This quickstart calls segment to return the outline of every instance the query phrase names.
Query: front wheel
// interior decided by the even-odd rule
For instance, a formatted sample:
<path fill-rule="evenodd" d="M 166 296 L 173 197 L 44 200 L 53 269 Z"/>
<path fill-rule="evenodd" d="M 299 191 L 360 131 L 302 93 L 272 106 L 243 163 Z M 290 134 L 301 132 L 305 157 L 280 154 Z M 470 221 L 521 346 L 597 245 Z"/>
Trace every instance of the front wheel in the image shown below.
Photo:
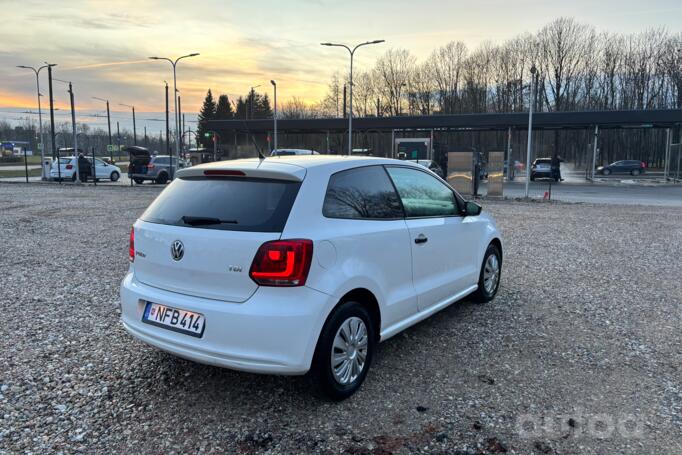
<path fill-rule="evenodd" d="M 113 171 L 110 176 L 110 180 L 113 182 L 117 182 L 120 177 L 120 175 L 118 172 L 114 171 Z"/>
<path fill-rule="evenodd" d="M 495 296 L 499 288 L 502 263 L 501 258 L 501 254 L 497 246 L 490 244 L 485 253 L 479 277 L 478 288 L 472 296 L 473 300 L 480 303 L 485 303 L 491 301 Z"/>
<path fill-rule="evenodd" d="M 611 174 L 611 171 L 608 169 L 604 169 L 602 172 L 603 175 L 607 176 Z"/>
<path fill-rule="evenodd" d="M 324 396 L 335 401 L 339 401 L 349 397 L 357 391 L 364 381 L 372 361 L 376 346 L 377 340 L 372 319 L 366 308 L 358 302 L 348 301 L 336 308 L 330 316 L 324 326 L 317 345 L 310 373 L 313 384 Z"/>

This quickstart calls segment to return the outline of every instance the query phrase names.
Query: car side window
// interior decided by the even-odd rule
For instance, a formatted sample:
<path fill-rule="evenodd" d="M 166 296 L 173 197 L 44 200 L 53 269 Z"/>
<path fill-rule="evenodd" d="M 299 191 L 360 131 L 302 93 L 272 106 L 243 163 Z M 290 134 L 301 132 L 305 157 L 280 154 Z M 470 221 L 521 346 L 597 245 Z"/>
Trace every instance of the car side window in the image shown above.
<path fill-rule="evenodd" d="M 400 197 L 407 217 L 427 217 L 460 215 L 460 208 L 455 194 L 452 189 L 428 173 L 406 167 L 387 166 L 387 170 L 395 186 Z"/>
<path fill-rule="evenodd" d="M 168 162 L 168 158 L 156 158 L 154 161 L 155 164 L 161 165 L 165 165 L 169 164 Z"/>
<path fill-rule="evenodd" d="M 375 220 L 403 218 L 404 214 L 397 194 L 383 167 L 377 165 L 351 169 L 335 173 L 330 178 L 323 205 L 323 216 L 330 218 L 355 219 L 371 219 Z"/>

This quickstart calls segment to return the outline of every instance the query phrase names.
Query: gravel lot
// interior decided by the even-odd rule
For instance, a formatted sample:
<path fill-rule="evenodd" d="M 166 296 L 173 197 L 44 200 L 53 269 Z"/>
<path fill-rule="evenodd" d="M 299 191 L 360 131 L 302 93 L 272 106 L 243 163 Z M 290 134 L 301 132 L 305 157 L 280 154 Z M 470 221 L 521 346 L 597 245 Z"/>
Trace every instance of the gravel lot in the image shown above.
<path fill-rule="evenodd" d="M 343 403 L 324 402 L 310 395 L 305 379 L 251 375 L 196 364 L 169 356 L 130 338 L 118 324 L 118 285 L 126 270 L 129 227 L 159 189 L 0 184 L 0 453 L 123 452 L 132 447 L 150 453 L 194 452 L 353 453 L 682 453 L 682 260 L 682 209 L 629 206 L 489 201 L 483 205 L 496 216 L 507 243 L 502 285 L 498 298 L 486 305 L 461 302 L 381 345 L 366 383 L 358 394 Z"/>

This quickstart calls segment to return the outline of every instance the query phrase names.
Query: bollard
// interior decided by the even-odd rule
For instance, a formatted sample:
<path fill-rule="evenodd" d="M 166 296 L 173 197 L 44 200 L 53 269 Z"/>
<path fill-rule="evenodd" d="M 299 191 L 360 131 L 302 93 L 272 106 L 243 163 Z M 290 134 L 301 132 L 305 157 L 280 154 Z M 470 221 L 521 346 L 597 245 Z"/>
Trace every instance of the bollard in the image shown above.
<path fill-rule="evenodd" d="M 29 183 L 29 179 L 27 161 L 27 151 L 25 146 L 24 148 L 24 157 L 25 171 L 25 175 L 26 183 Z"/>
<path fill-rule="evenodd" d="M 95 153 L 95 149 L 96 148 L 92 147 L 92 168 L 93 182 L 96 187 L 97 184 L 96 168 Z"/>

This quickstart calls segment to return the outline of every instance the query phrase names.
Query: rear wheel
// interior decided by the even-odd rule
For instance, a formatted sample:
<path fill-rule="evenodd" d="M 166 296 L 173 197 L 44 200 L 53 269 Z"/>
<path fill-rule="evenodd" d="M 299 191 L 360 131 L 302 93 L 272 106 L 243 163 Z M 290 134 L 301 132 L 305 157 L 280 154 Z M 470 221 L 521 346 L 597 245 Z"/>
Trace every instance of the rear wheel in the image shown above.
<path fill-rule="evenodd" d="M 73 181 L 71 182 L 76 182 L 77 178 L 76 180 L 76 173 L 74 172 L 71 179 Z"/>
<path fill-rule="evenodd" d="M 636 169 L 634 170 L 632 170 L 631 173 L 632 176 L 638 176 L 640 174 L 640 170 Z"/>
<path fill-rule="evenodd" d="M 143 184 L 144 180 L 141 178 L 135 178 L 133 179 L 135 183 L 139 185 Z"/>
<path fill-rule="evenodd" d="M 332 312 L 324 326 L 317 345 L 310 373 L 313 384 L 325 397 L 338 401 L 348 398 L 358 390 L 364 381 L 371 364 L 375 350 L 377 341 L 372 319 L 366 308 L 358 302 L 349 301 L 343 303 Z"/>
<path fill-rule="evenodd" d="M 502 263 L 501 258 L 501 254 L 497 246 L 490 244 L 486 250 L 480 272 L 477 291 L 472 296 L 473 300 L 480 303 L 489 302 L 494 298 L 499 288 Z"/>
<path fill-rule="evenodd" d="M 117 182 L 120 177 L 120 175 L 117 171 L 113 171 L 110 176 L 110 180 L 113 182 Z"/>
<path fill-rule="evenodd" d="M 161 173 L 155 180 L 156 183 L 159 184 L 165 184 L 168 180 L 168 175 L 165 173 Z"/>

